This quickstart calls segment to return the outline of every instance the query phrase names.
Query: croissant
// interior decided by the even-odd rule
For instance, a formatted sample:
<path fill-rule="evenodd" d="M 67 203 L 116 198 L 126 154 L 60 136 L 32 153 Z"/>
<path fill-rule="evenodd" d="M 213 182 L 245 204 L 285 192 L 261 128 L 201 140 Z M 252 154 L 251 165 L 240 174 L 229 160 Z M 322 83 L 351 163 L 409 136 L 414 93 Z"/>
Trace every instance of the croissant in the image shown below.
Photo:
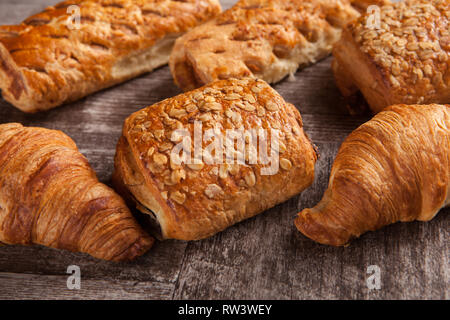
<path fill-rule="evenodd" d="M 143 254 L 152 246 L 154 239 L 147 235 L 137 223 L 122 199 L 111 189 L 99 182 L 85 157 L 79 152 L 74 142 L 62 132 L 40 128 L 27 128 L 14 123 L 0 125 L 0 242 L 7 244 L 38 244 L 55 248 L 87 253 L 97 258 L 116 261 L 133 259 Z"/>
<path fill-rule="evenodd" d="M 346 24 L 359 17 L 361 11 L 370 4 L 384 4 L 390 2 L 386 0 L 289 0 L 240 0 L 231 8 L 202 25 L 197 26 L 176 40 L 169 62 L 174 81 L 182 90 L 187 91 L 217 80 L 246 77 L 255 77 L 274 84 L 298 69 L 311 65 L 330 54 L 334 43 L 338 41 Z"/>
<path fill-rule="evenodd" d="M 314 208 L 302 210 L 294 222 L 300 232 L 319 243 L 338 246 L 347 244 L 352 238 L 358 237 L 362 234 L 399 221 L 405 222 L 414 220 L 425 221 L 431 220 L 440 209 L 450 204 L 449 183 L 450 179 L 450 105 L 395 105 L 380 113 L 351 133 L 341 146 L 332 168 L 329 185 L 321 201 Z"/>
<path fill-rule="evenodd" d="M 74 101 L 98 91 L 118 84 L 167 64 L 175 39 L 192 28 L 212 18 L 221 12 L 219 0 L 66 0 L 29 17 L 19 24 L 0 26 L 0 87 L 4 99 L 22 111 L 32 113 L 52 109 L 64 103 Z"/>

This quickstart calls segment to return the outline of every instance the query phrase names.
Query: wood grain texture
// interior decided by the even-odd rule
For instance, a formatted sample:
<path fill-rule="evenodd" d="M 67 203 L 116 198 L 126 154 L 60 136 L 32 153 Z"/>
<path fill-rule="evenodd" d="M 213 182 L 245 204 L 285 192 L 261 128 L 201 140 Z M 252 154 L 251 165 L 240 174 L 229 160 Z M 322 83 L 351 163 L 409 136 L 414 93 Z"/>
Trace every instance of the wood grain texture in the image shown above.
<path fill-rule="evenodd" d="M 84 299 L 113 300 L 130 299 L 134 300 L 149 299 L 169 299 L 173 296 L 174 285 L 170 284 L 155 282 L 144 282 L 116 280 L 86 280 L 82 281 L 80 290 L 71 290 L 67 289 L 67 278 L 62 276 L 46 275 L 37 275 L 6 273 L 0 273 L 0 281 L 2 284 L 2 292 L 8 300 L 22 299 L 27 300 L 35 299 L 37 295 L 33 292 L 39 292 L 42 297 L 47 297 L 47 299 L 58 299 L 77 300 Z M 54 295 L 53 291 L 58 291 L 58 296 Z M 23 284 L 20 286 L 16 285 L 19 283 Z"/>
<path fill-rule="evenodd" d="M 172 241 L 158 242 L 149 253 L 132 263 L 113 263 L 96 260 L 86 255 L 66 252 L 40 247 L 0 246 L 0 299 L 230 299 L 449 299 L 449 224 L 448 209 L 442 211 L 429 223 L 416 222 L 393 225 L 376 232 L 368 233 L 345 248 L 328 247 L 314 243 L 299 233 L 292 224 L 296 214 L 305 207 L 315 205 L 320 199 L 327 185 L 332 162 L 343 139 L 358 126 L 368 120 L 368 116 L 351 117 L 346 113 L 344 103 L 334 83 L 328 58 L 313 66 L 297 73 L 294 81 L 286 80 L 274 86 L 286 100 L 297 106 L 302 114 L 306 131 L 319 148 L 321 157 L 317 163 L 315 184 L 300 195 L 256 217 L 239 224 L 207 240 L 191 242 Z M 181 92 L 173 83 L 168 68 L 164 67 L 151 73 L 52 111 L 35 115 L 22 113 L 0 99 L 0 123 L 19 122 L 27 126 L 39 126 L 62 130 L 73 138 L 89 160 L 102 182 L 109 183 L 113 167 L 113 157 L 124 119 L 132 112 Z M 5 0 L 0 2 L 0 24 L 13 24 L 55 2 L 54 0 Z M 66 289 L 68 265 L 80 265 L 82 276 L 82 288 L 79 292 Z M 382 289 L 369 291 L 366 285 L 368 265 L 378 265 L 381 270 Z M 227 0 L 225 8 L 235 1 Z"/>

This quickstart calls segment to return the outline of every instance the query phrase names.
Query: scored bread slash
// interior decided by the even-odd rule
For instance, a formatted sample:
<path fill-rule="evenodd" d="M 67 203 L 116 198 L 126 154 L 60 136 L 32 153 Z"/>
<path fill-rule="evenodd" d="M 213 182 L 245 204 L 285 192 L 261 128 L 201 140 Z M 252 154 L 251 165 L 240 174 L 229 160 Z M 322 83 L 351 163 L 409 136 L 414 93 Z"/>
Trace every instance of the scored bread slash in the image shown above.
<path fill-rule="evenodd" d="M 300 114 L 294 106 L 288 103 L 264 81 L 252 79 L 232 79 L 218 81 L 203 87 L 157 103 L 133 114 L 126 120 L 116 153 L 114 180 L 121 190 L 127 190 L 128 198 L 142 212 L 141 219 L 148 220 L 146 224 L 157 230 L 157 236 L 162 239 L 194 240 L 208 237 L 240 221 L 253 216 L 286 200 L 299 193 L 311 184 L 314 178 L 314 167 L 317 157 L 314 147 L 304 132 Z M 261 114 L 258 110 L 270 105 L 271 111 Z"/>

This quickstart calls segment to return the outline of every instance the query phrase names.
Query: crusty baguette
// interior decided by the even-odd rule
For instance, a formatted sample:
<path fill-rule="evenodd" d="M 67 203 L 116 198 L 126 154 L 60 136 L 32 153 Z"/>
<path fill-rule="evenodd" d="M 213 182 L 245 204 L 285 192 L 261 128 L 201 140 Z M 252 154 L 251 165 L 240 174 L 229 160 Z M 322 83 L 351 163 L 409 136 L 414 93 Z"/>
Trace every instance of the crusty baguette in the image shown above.
<path fill-rule="evenodd" d="M 395 105 L 378 114 L 371 120 L 361 126 L 348 136 L 342 145 L 333 164 L 328 188 L 320 202 L 313 208 L 301 211 L 295 221 L 298 229 L 308 237 L 323 244 L 339 246 L 347 244 L 350 240 L 366 232 L 400 221 L 429 221 L 444 207 L 450 205 L 450 105 Z"/>
<path fill-rule="evenodd" d="M 251 79 L 219 81 L 198 89 L 163 101 L 133 114 L 126 120 L 116 153 L 114 181 L 119 190 L 143 212 L 150 227 L 159 231 L 159 238 L 166 239 L 196 240 L 210 236 L 238 222 L 251 217 L 286 200 L 302 191 L 312 183 L 314 178 L 314 167 L 317 157 L 315 149 L 303 131 L 302 119 L 297 109 L 288 103 L 265 82 Z M 202 124 L 201 133 L 206 134 L 207 129 L 216 128 L 223 139 L 227 136 L 225 130 L 238 129 L 266 129 L 268 148 L 275 150 L 275 136 L 270 129 L 279 131 L 279 153 L 268 162 L 250 160 L 250 142 L 246 139 L 245 150 L 235 148 L 245 160 L 239 164 L 223 160 L 221 151 L 216 153 L 223 163 L 211 161 L 204 152 L 199 164 L 184 162 L 180 164 L 173 161 L 172 151 L 181 141 L 172 133 L 177 129 L 186 129 L 192 139 L 187 144 L 189 150 L 195 138 L 194 130 L 196 121 Z M 206 151 L 210 142 L 200 140 L 200 145 Z M 264 173 L 263 169 L 273 165 L 274 171 Z M 262 153 L 258 150 L 259 159 Z M 191 157 L 196 154 L 192 150 Z"/>
<path fill-rule="evenodd" d="M 19 124 L 0 124 L 0 242 L 7 244 L 38 244 L 54 248 L 87 253 L 97 258 L 116 261 L 133 259 L 143 254 L 152 246 L 154 239 L 147 235 L 137 223 L 121 197 L 105 185 L 100 183 L 84 156 L 79 152 L 74 142 L 62 132 L 40 128 L 26 128 Z"/>
<path fill-rule="evenodd" d="M 344 96 L 351 98 L 360 91 L 373 112 L 376 113 L 393 104 L 415 104 L 450 103 L 450 2 L 446 0 L 407 0 L 380 8 L 380 28 L 374 27 L 374 18 L 367 14 L 345 28 L 341 39 L 335 46 L 333 50 L 334 59 L 333 64 L 333 69 L 337 84 Z M 350 104 L 351 111 L 358 112 L 354 108 L 359 106 Z"/>
<path fill-rule="evenodd" d="M 315 62 L 331 53 L 332 46 L 340 37 L 342 28 L 360 15 L 354 6 L 358 5 L 358 9 L 364 9 L 368 3 L 383 3 L 387 1 L 377 0 L 351 1 L 345 0 L 240 0 L 237 4 L 206 24 L 195 28 L 177 40 L 171 55 L 169 64 L 175 83 L 184 90 L 190 90 L 215 80 L 242 77 L 257 77 L 270 83 L 274 83 L 295 72 L 299 67 L 303 67 Z"/>
<path fill-rule="evenodd" d="M 217 15 L 221 10 L 218 0 L 187 0 L 183 1 L 161 0 L 67 0 L 29 18 L 19 25 L 0 26 L 0 88 L 5 99 L 22 111 L 31 112 L 46 110 L 77 99 L 150 71 L 168 62 L 170 51 L 176 38 L 191 28 Z M 77 19 L 68 18 L 77 11 L 67 9 L 76 4 L 80 10 L 80 24 L 78 29 L 76 25 Z"/>

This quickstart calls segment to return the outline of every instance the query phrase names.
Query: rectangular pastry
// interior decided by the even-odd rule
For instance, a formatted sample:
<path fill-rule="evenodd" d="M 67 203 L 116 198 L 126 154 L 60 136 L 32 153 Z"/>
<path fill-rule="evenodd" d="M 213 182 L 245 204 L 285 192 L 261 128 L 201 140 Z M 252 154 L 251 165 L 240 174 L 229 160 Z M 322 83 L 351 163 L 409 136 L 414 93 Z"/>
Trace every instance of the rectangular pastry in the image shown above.
<path fill-rule="evenodd" d="M 221 9 L 218 0 L 188 0 L 182 1 L 162 0 L 67 0 L 30 17 L 18 25 L 0 26 L 0 86 L 4 99 L 23 111 L 32 112 L 46 110 L 80 98 L 94 92 L 114 85 L 154 69 L 167 63 L 175 39 L 188 30 L 220 13 Z"/>
<path fill-rule="evenodd" d="M 333 62 L 333 69 L 337 84 L 344 96 L 348 97 L 350 102 L 361 93 L 372 111 L 376 113 L 393 104 L 417 104 L 450 103 L 450 27 L 449 23 L 450 13 L 450 2 L 446 0 L 408 0 L 381 7 L 379 14 L 380 18 L 378 27 L 372 14 L 367 14 L 347 26 L 343 32 L 342 38 L 334 47 L 333 54 L 335 58 Z M 355 101 L 356 103 L 350 106 L 355 113 L 362 110 L 357 110 L 359 101 Z"/>
<path fill-rule="evenodd" d="M 264 81 L 251 79 L 231 79 L 216 82 L 195 90 L 163 101 L 133 114 L 125 122 L 122 136 L 118 143 L 113 180 L 118 190 L 143 213 L 140 217 L 143 224 L 157 231 L 157 237 L 164 239 L 196 240 L 210 236 L 238 222 L 251 217 L 286 200 L 299 193 L 311 184 L 314 178 L 314 166 L 317 159 L 316 151 L 304 131 L 300 114 L 294 106 L 288 103 Z"/>
<path fill-rule="evenodd" d="M 171 55 L 169 64 L 175 83 L 184 90 L 190 90 L 215 80 L 244 77 L 256 77 L 271 83 L 276 83 L 299 68 L 309 65 L 330 54 L 334 43 L 339 40 L 342 28 L 349 22 L 360 16 L 358 9 L 364 9 L 370 3 L 384 3 L 384 0 L 361 0 L 357 1 L 343 0 L 240 0 L 237 4 L 214 19 L 192 30 L 177 40 Z"/>

